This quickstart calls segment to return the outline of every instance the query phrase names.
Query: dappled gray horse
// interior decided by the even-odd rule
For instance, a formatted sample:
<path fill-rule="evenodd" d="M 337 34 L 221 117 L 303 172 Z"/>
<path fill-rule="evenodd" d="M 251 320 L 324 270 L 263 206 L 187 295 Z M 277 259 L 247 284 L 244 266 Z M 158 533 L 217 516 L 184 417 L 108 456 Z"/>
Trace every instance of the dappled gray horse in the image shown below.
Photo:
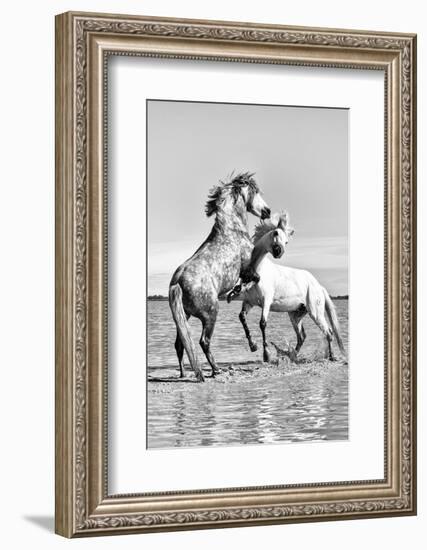
<path fill-rule="evenodd" d="M 241 270 L 249 262 L 253 245 L 248 231 L 247 220 L 247 211 L 262 219 L 268 218 L 271 212 L 261 195 L 258 186 L 251 173 L 241 173 L 227 183 L 221 183 L 210 191 L 205 213 L 209 217 L 215 214 L 215 222 L 209 235 L 196 252 L 175 271 L 170 284 L 169 293 L 169 303 L 177 329 L 175 346 L 179 362 L 181 378 L 184 376 L 183 355 L 185 349 L 192 367 L 198 380 L 203 381 L 204 377 L 198 361 L 195 346 L 190 333 L 188 321 L 190 316 L 196 316 L 202 323 L 202 331 L 200 345 L 212 369 L 212 377 L 219 372 L 210 348 L 210 343 L 216 322 L 219 306 L 219 296 L 224 295 L 232 289 L 239 277 Z"/>

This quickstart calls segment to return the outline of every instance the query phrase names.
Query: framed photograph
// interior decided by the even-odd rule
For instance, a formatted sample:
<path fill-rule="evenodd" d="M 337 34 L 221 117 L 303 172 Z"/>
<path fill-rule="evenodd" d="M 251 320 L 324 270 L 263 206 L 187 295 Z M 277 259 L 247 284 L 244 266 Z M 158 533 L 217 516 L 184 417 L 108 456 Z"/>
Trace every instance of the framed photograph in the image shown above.
<path fill-rule="evenodd" d="M 56 533 L 68 537 L 406 515 L 416 514 L 416 36 L 410 34 L 306 28 L 67 12 L 56 17 Z"/>

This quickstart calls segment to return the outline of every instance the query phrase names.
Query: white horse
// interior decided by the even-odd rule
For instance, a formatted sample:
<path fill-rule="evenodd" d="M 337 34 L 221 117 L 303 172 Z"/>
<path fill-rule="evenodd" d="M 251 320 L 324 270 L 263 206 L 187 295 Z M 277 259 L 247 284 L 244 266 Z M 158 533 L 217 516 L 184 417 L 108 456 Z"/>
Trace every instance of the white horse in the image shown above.
<path fill-rule="evenodd" d="M 294 231 L 289 226 L 287 214 L 275 215 L 271 219 L 257 224 L 253 238 L 254 245 L 249 266 L 241 274 L 241 280 L 228 295 L 228 301 L 243 291 L 243 303 L 239 318 L 243 326 L 251 351 L 257 351 L 257 346 L 253 341 L 245 318 L 253 305 L 262 308 L 260 324 L 263 340 L 263 359 L 266 363 L 271 359 L 266 337 L 266 328 L 269 311 L 280 312 L 287 312 L 297 336 L 296 354 L 298 353 L 305 340 L 306 336 L 302 321 L 307 312 L 325 336 L 328 349 L 328 356 L 331 361 L 335 360 L 332 348 L 332 338 L 334 334 L 341 353 L 346 356 L 334 305 L 328 293 L 310 272 L 273 263 L 266 255 L 270 252 L 277 259 L 283 255 L 287 242 Z M 325 311 L 330 322 L 325 319 Z M 242 291 L 241 283 L 245 284 Z"/>

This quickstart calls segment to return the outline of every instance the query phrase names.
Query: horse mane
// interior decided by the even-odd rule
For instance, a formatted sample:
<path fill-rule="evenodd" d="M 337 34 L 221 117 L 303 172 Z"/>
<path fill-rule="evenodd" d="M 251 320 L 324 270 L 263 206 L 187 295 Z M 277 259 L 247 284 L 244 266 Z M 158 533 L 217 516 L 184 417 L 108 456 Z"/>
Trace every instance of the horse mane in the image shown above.
<path fill-rule="evenodd" d="M 249 192 L 254 194 L 259 192 L 259 188 L 254 178 L 253 179 L 254 173 L 246 172 L 242 172 L 235 176 L 231 174 L 226 182 L 221 181 L 209 191 L 208 199 L 205 208 L 206 215 L 209 217 L 218 212 L 221 207 L 227 198 L 232 197 L 234 201 L 239 197 L 242 186 L 249 186 Z"/>
<path fill-rule="evenodd" d="M 252 239 L 254 244 L 259 241 L 262 237 L 271 231 L 277 228 L 281 221 L 285 228 L 289 222 L 289 217 L 287 213 L 283 211 L 279 213 L 275 213 L 268 219 L 260 221 L 254 228 L 254 233 Z"/>

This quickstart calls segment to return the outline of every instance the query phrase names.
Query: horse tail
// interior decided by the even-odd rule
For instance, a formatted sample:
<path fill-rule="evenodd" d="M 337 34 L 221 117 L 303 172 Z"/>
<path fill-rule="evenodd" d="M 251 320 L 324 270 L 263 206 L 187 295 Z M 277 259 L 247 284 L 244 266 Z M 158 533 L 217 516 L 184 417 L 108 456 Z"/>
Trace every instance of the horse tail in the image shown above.
<path fill-rule="evenodd" d="M 340 332 L 339 323 L 336 313 L 335 307 L 327 291 L 323 288 L 325 299 L 325 306 L 326 312 L 334 334 L 336 338 L 339 348 L 342 354 L 346 357 L 346 353 L 343 342 Z"/>
<path fill-rule="evenodd" d="M 191 366 L 195 373 L 196 377 L 199 381 L 204 381 L 204 377 L 201 369 L 198 363 L 195 345 L 192 339 L 187 319 L 184 311 L 182 299 L 182 289 L 178 282 L 175 284 L 171 284 L 169 290 L 169 304 L 177 329 L 179 337 L 180 337 L 189 360 Z"/>

